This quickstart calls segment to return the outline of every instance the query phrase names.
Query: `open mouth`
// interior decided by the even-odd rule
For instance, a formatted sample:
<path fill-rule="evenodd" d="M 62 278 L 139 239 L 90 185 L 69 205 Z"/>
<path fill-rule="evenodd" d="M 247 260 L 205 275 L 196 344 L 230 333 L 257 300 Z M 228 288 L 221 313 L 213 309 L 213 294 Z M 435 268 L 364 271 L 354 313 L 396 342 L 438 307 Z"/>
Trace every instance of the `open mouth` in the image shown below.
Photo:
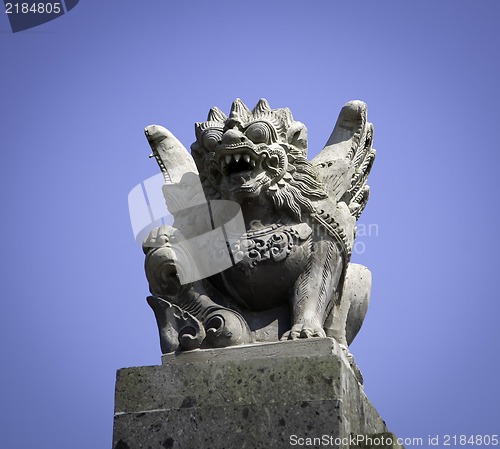
<path fill-rule="evenodd" d="M 232 152 L 234 153 L 226 154 L 222 155 L 220 159 L 220 165 L 221 169 L 225 175 L 230 176 L 236 174 L 241 174 L 246 173 L 252 171 L 256 167 L 257 163 L 256 158 L 252 155 L 248 153 L 242 153 Z"/>

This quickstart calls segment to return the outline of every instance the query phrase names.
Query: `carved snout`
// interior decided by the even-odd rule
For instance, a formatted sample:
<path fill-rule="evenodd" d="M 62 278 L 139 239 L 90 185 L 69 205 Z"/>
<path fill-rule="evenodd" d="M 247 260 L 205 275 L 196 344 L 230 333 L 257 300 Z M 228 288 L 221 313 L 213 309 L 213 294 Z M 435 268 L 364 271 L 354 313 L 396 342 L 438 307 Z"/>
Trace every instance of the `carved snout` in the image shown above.
<path fill-rule="evenodd" d="M 246 136 L 241 132 L 235 128 L 226 131 L 223 135 L 221 141 L 222 144 L 225 145 L 237 144 L 243 142 L 247 140 Z"/>

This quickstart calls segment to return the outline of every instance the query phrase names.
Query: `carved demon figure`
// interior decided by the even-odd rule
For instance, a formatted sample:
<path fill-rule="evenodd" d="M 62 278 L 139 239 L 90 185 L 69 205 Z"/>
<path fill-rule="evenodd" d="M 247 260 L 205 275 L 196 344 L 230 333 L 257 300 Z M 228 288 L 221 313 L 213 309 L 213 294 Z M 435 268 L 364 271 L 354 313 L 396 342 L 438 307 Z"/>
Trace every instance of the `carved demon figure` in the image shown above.
<path fill-rule="evenodd" d="M 167 205 L 175 220 L 172 227 L 165 225 L 153 230 L 143 244 L 146 260 L 146 272 L 152 295 L 147 299 L 157 315 L 162 352 L 292 339 L 330 336 L 346 347 L 359 330 L 367 309 L 371 284 L 371 274 L 365 267 L 349 262 L 355 236 L 356 222 L 368 201 L 369 189 L 366 183 L 375 155 L 372 145 L 373 127 L 367 120 L 366 105 L 360 101 L 349 102 L 342 109 L 333 132 L 322 152 L 311 161 L 307 160 L 307 130 L 303 124 L 294 120 L 288 109 L 271 109 L 266 100 L 260 100 L 252 111 L 237 98 L 228 117 L 216 107 L 210 110 L 207 121 L 195 124 L 196 140 L 191 147 L 192 157 L 166 128 L 154 125 L 146 127 L 146 135 L 165 178 L 164 195 Z M 208 235 L 202 242 L 198 239 L 193 250 L 193 239 Z M 221 263 L 220 254 L 225 254 L 228 264 Z M 232 220 L 238 222 L 237 227 L 226 226 Z"/>

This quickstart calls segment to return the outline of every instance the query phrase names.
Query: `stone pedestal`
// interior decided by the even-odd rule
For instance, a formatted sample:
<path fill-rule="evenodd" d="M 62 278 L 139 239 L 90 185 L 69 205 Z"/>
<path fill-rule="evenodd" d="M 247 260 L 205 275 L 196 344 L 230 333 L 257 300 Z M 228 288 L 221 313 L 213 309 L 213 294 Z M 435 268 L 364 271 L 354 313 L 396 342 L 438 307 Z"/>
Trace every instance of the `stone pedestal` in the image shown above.
<path fill-rule="evenodd" d="M 330 447 L 335 448 L 370 447 L 362 437 L 369 434 L 386 435 L 377 447 L 398 447 L 387 444 L 388 435 L 386 426 L 358 383 L 343 352 L 335 341 L 329 338 L 290 341 L 219 349 L 199 350 L 162 356 L 162 366 L 125 368 L 118 371 L 116 386 L 113 449 L 248 448 Z"/>

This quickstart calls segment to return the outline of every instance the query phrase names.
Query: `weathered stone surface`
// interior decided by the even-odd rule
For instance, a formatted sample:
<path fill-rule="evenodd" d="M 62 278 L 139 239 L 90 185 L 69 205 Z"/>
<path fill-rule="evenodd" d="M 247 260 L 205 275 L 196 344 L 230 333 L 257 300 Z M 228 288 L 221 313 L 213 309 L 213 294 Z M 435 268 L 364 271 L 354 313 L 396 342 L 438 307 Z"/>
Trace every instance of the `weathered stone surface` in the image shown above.
<path fill-rule="evenodd" d="M 196 140 L 191 146 L 191 155 L 167 129 L 154 125 L 146 127 L 146 134 L 155 158 L 165 178 L 163 189 L 166 204 L 175 219 L 172 226 L 165 225 L 153 230 L 142 244 L 146 257 L 145 268 L 151 294 L 148 300 L 157 318 L 162 352 L 225 347 L 284 339 L 302 339 L 328 336 L 347 347 L 360 329 L 368 306 L 371 278 L 368 269 L 350 263 L 356 223 L 369 198 L 368 178 L 375 156 L 372 146 L 373 126 L 367 121 L 367 105 L 360 101 L 349 101 L 341 110 L 334 130 L 323 150 L 311 162 L 307 158 L 308 146 L 306 125 L 294 120 L 288 108 L 272 109 L 265 99 L 261 99 L 251 111 L 241 100 L 235 99 L 228 116 L 216 108 L 211 109 L 206 121 L 195 123 Z"/>
<path fill-rule="evenodd" d="M 219 349 L 197 350 L 183 353 L 164 355 L 162 366 L 138 367 L 119 370 L 117 374 L 113 449 L 216 448 L 288 448 L 293 438 L 319 438 L 325 435 L 334 438 L 347 438 L 352 434 L 361 435 L 387 432 L 386 426 L 366 396 L 351 369 L 344 352 L 330 337 Z M 328 447 L 348 448 L 344 443 Z"/>

